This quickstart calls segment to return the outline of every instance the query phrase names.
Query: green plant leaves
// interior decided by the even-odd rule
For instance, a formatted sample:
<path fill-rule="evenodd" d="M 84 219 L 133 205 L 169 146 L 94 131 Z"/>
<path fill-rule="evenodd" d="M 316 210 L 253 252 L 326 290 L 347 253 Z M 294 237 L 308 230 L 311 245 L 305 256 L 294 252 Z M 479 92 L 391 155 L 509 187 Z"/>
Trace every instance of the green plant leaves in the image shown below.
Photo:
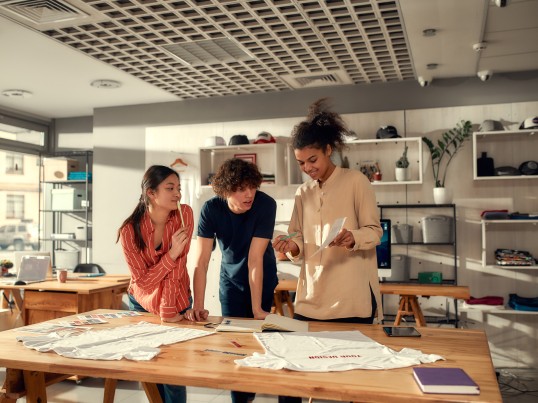
<path fill-rule="evenodd" d="M 432 172 L 436 187 L 444 187 L 448 166 L 457 152 L 472 135 L 472 123 L 469 121 L 462 120 L 453 128 L 443 133 L 436 146 L 428 137 L 422 137 L 423 142 L 426 144 L 430 152 L 432 160 Z M 447 159 L 443 158 L 447 155 Z"/>

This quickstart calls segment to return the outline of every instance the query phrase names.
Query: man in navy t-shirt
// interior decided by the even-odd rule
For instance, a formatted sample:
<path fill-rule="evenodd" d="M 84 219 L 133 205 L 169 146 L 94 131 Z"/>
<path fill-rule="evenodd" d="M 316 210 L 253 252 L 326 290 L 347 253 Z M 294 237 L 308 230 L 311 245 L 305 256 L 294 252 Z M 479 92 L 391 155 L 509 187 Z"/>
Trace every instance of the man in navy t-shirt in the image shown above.
<path fill-rule="evenodd" d="M 209 200 L 203 205 L 198 226 L 198 257 L 194 275 L 194 308 L 186 314 L 187 319 L 200 321 L 207 319 L 209 313 L 204 307 L 207 272 L 214 240 L 218 241 L 222 254 L 219 295 L 223 316 L 227 316 L 263 319 L 269 314 L 273 300 L 274 290 L 278 282 L 276 271 L 276 259 L 271 243 L 275 224 L 276 208 L 276 201 L 266 194 L 258 190 L 263 178 L 255 164 L 234 158 L 224 162 L 212 179 L 212 186 L 217 196 Z M 253 399 L 253 394 L 232 391 L 232 402 L 238 403 Z"/>

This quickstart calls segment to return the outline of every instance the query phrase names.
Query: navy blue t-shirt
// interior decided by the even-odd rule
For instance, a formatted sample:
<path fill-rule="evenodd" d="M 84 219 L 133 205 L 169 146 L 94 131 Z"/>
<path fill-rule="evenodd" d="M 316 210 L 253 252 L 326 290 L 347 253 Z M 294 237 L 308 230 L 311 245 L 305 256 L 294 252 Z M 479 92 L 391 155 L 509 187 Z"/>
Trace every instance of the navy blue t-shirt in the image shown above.
<path fill-rule="evenodd" d="M 244 213 L 238 214 L 234 213 L 228 208 L 227 201 L 215 196 L 203 205 L 198 226 L 198 236 L 205 238 L 217 238 L 222 254 L 221 269 L 220 275 L 221 285 L 231 283 L 241 291 L 250 290 L 248 278 L 248 257 L 251 241 L 253 237 L 272 239 L 275 224 L 276 208 L 275 200 L 261 191 L 257 190 L 251 209 Z M 278 282 L 275 255 L 270 241 L 263 257 L 263 291 L 272 293 Z"/>

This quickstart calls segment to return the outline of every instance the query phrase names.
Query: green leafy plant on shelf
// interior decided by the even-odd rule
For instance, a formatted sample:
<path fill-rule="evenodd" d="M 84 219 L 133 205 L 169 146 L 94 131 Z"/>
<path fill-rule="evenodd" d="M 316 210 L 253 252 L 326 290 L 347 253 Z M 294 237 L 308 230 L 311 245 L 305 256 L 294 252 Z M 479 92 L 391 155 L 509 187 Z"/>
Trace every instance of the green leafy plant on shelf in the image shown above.
<path fill-rule="evenodd" d="M 432 172 L 435 184 L 435 187 L 444 187 L 448 168 L 454 157 L 464 144 L 466 140 L 470 140 L 472 133 L 472 122 L 463 120 L 453 128 L 443 133 L 436 145 L 427 137 L 422 137 L 423 142 L 427 145 L 431 155 Z"/>

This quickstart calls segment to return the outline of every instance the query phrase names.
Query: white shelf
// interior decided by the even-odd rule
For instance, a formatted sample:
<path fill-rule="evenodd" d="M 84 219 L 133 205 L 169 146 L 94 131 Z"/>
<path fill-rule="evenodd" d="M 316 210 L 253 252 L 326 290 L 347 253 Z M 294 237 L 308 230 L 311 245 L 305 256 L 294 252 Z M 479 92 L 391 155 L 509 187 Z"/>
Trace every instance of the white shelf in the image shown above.
<path fill-rule="evenodd" d="M 480 312 L 490 314 L 518 315 L 537 315 L 538 311 L 527 311 L 515 310 L 511 308 L 500 308 L 502 309 L 492 307 L 491 309 L 485 308 L 464 308 L 459 304 L 458 310 L 461 312 Z"/>
<path fill-rule="evenodd" d="M 492 264 L 494 250 L 499 248 L 521 250 L 529 251 L 535 259 L 538 257 L 538 249 L 536 249 L 536 234 L 538 231 L 538 219 L 515 219 L 485 220 L 481 220 L 482 234 L 482 267 L 506 270 L 511 271 L 518 270 L 534 270 L 538 269 L 538 265 L 526 266 L 507 266 Z"/>
<path fill-rule="evenodd" d="M 477 160 L 483 152 L 486 152 L 488 157 L 493 158 L 495 167 L 510 166 L 517 168 L 525 161 L 536 161 L 536 151 L 538 148 L 538 130 L 513 130 L 511 131 L 477 132 L 473 132 L 473 180 L 533 180 L 538 179 L 538 175 L 495 176 L 478 176 L 477 169 Z"/>
<path fill-rule="evenodd" d="M 373 139 L 357 140 L 346 143 L 343 153 L 349 160 L 350 168 L 355 169 L 360 169 L 361 163 L 369 161 L 377 162 L 380 167 L 382 175 L 382 180 L 371 183 L 376 186 L 383 185 L 401 185 L 422 184 L 423 180 L 423 168 L 422 147 L 423 145 L 421 137 L 402 137 L 404 138 L 382 139 Z M 407 181 L 396 181 L 395 174 L 396 162 L 402 155 L 406 144 L 408 147 L 407 157 L 410 163 L 409 167 L 411 180 Z"/>
<path fill-rule="evenodd" d="M 284 143 L 268 143 L 266 144 L 248 144 L 232 146 L 225 146 L 205 147 L 199 149 L 201 187 L 209 187 L 208 182 L 209 175 L 214 174 L 223 162 L 240 154 L 254 155 L 256 160 L 256 164 L 262 174 L 271 174 L 275 175 L 275 184 L 262 184 L 262 187 L 269 186 L 282 186 L 287 184 L 286 171 L 286 159 L 284 153 Z"/>

